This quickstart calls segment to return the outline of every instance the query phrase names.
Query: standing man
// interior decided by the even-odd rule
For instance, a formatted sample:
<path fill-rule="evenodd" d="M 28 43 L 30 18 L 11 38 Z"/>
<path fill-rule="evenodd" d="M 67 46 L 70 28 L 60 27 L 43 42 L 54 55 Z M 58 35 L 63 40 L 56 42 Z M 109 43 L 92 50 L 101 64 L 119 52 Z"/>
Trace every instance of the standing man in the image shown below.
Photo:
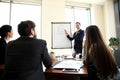
<path fill-rule="evenodd" d="M 82 45 L 84 34 L 84 30 L 80 29 L 81 24 L 79 23 L 81 22 L 76 22 L 76 28 L 77 30 L 72 36 L 68 34 L 66 30 L 65 29 L 65 34 L 66 34 L 68 39 L 71 41 L 74 39 L 74 48 L 75 54 L 74 52 L 73 57 L 76 57 L 76 54 L 79 54 L 80 55 L 79 58 L 82 58 Z"/>
<path fill-rule="evenodd" d="M 52 62 L 48 53 L 48 51 L 46 45 L 47 45 L 45 40 L 39 39 L 37 39 L 35 38 L 36 34 L 35 30 L 35 26 L 34 22 L 33 22 L 29 20 L 25 21 L 22 21 L 18 26 L 18 32 L 20 36 L 19 38 L 15 40 L 8 43 L 7 47 L 6 56 L 5 69 L 4 76 L 2 80 L 45 80 L 44 74 L 43 71 L 42 63 L 44 64 L 46 68 L 50 68 L 52 64 Z"/>

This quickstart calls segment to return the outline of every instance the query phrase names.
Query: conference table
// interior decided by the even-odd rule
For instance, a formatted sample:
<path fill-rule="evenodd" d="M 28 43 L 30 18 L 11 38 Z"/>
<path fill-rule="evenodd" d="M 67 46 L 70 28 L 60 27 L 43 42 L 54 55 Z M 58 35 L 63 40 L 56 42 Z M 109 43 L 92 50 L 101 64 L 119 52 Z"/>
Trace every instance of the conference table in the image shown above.
<path fill-rule="evenodd" d="M 84 64 L 80 69 L 79 71 L 63 71 L 63 69 L 56 69 L 54 68 L 46 69 L 44 73 L 46 78 L 46 80 L 80 80 L 82 77 L 82 79 L 86 79 L 88 77 L 88 73 L 87 68 Z M 59 64 L 59 63 L 58 62 L 58 64 Z M 74 66 L 75 66 L 75 65 L 74 64 Z"/>

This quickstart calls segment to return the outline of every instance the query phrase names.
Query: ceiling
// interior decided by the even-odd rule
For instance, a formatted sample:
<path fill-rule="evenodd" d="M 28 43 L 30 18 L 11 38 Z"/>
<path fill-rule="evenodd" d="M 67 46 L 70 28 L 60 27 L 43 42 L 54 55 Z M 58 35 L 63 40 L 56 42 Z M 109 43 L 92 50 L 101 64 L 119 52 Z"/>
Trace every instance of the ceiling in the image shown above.
<path fill-rule="evenodd" d="M 109 1 L 107 0 L 66 0 L 67 2 L 71 1 L 74 2 L 78 2 L 91 4 L 104 4 L 105 1 Z M 0 0 L 0 1 L 11 2 L 9 1 L 18 2 L 34 2 L 39 3 L 43 0 Z"/>
<path fill-rule="evenodd" d="M 98 4 L 102 4 L 106 1 L 108 0 L 65 0 L 68 1 L 78 2 L 87 3 Z"/>

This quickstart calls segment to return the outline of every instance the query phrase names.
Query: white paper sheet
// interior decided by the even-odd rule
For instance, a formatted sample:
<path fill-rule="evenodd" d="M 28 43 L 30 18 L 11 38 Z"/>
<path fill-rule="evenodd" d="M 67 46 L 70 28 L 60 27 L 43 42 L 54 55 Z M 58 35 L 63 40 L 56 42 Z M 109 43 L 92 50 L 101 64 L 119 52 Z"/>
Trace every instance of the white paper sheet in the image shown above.
<path fill-rule="evenodd" d="M 76 70 L 80 69 L 81 66 L 83 66 L 83 62 L 82 61 L 72 60 L 65 60 L 61 62 L 60 63 L 55 65 L 53 68 L 62 69 L 78 69 Z"/>

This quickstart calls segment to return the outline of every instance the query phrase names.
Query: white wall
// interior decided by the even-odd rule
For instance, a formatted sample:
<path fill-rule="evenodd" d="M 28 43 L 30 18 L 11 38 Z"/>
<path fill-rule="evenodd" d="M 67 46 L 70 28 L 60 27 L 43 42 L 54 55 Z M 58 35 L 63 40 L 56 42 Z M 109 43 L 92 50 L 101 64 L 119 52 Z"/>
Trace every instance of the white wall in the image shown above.
<path fill-rule="evenodd" d="M 91 20 L 92 24 L 91 22 L 92 25 L 97 25 L 99 28 L 104 38 L 105 36 L 105 29 L 104 16 L 103 5 L 99 5 L 93 4 L 91 6 Z"/>
<path fill-rule="evenodd" d="M 109 43 L 108 40 L 109 42 L 110 37 L 116 37 L 116 31 L 115 24 L 115 20 L 114 9 L 113 0 L 107 0 L 104 5 L 104 12 L 105 18 L 104 16 L 105 24 L 105 34 L 107 42 L 108 43 Z"/>
<path fill-rule="evenodd" d="M 90 8 L 90 4 L 83 3 L 70 1 L 66 1 L 65 3 L 67 4 L 64 4 L 68 6 L 72 6 L 81 7 Z"/>
<path fill-rule="evenodd" d="M 94 24 L 98 25 L 98 26 L 100 29 L 102 33 L 104 39 L 107 44 L 109 44 L 109 41 L 110 37 L 116 37 L 116 32 L 115 23 L 114 8 L 113 0 L 105 0 L 107 1 L 103 4 L 105 5 L 101 5 L 91 4 L 91 16 L 92 24 Z"/>
<path fill-rule="evenodd" d="M 53 49 L 51 49 L 51 35 L 52 37 L 51 32 L 52 34 L 51 27 L 51 22 L 64 22 L 65 20 L 65 0 L 42 0 L 42 39 L 45 39 L 47 41 L 47 45 L 49 52 L 52 51 L 53 51 L 57 54 L 62 54 L 60 53 L 65 54 L 63 53 L 68 52 L 68 54 L 70 50 L 65 51 L 67 50 Z"/>

